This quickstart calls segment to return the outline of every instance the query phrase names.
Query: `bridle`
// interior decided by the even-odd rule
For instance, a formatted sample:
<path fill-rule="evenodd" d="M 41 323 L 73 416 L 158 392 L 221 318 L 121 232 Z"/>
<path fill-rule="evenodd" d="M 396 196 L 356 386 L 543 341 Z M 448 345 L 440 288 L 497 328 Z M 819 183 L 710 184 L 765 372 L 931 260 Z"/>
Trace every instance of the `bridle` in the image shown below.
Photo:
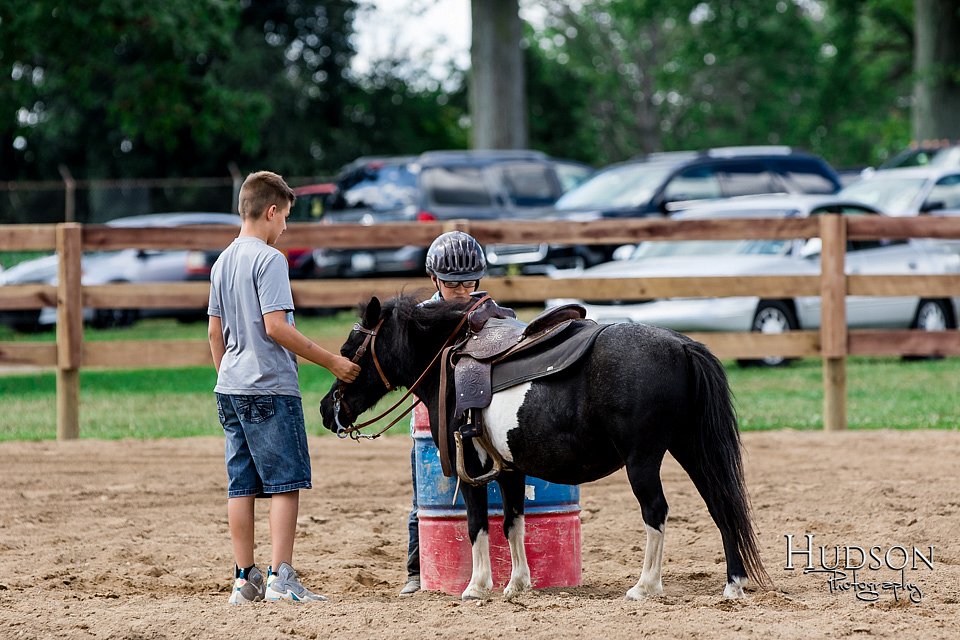
<path fill-rule="evenodd" d="M 341 439 L 349 437 L 355 440 L 377 438 L 411 412 L 422 401 L 418 399 L 386 426 L 375 434 L 361 434 L 359 430 L 373 424 L 391 413 L 410 397 L 436 363 L 446 349 L 458 335 L 465 324 L 470 313 L 491 298 L 485 294 L 475 302 L 463 316 L 452 333 L 447 338 L 437 353 L 416 380 L 396 403 L 378 415 L 358 425 L 345 426 L 338 420 L 341 409 L 345 411 L 352 422 L 355 418 L 347 405 L 342 402 L 344 383 L 339 380 L 333 393 L 335 433 Z M 383 317 L 372 330 L 357 323 L 353 326 L 353 330 L 365 334 L 363 341 L 351 359 L 353 363 L 357 364 L 369 348 L 374 365 L 388 392 L 396 388 L 390 383 L 379 362 L 375 347 L 377 335 L 384 321 Z"/>
<path fill-rule="evenodd" d="M 384 320 L 382 318 L 375 327 L 371 330 L 364 327 L 359 323 L 355 323 L 353 330 L 365 334 L 365 338 L 351 360 L 354 364 L 359 364 L 359 361 L 365 353 L 369 344 L 373 362 L 378 373 L 387 390 L 391 392 L 394 388 L 390 383 L 385 374 L 380 364 L 376 354 L 375 347 L 376 336 L 382 325 Z"/>

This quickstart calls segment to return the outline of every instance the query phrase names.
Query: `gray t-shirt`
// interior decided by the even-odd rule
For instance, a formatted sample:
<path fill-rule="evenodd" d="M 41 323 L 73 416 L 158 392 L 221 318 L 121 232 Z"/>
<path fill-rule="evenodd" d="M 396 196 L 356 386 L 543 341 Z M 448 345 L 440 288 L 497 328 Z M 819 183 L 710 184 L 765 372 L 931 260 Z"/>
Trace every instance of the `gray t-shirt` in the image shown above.
<path fill-rule="evenodd" d="M 256 237 L 239 237 L 220 255 L 212 268 L 208 315 L 220 317 L 226 350 L 222 360 L 215 389 L 217 393 L 240 395 L 290 395 L 300 397 L 296 356 L 266 335 L 263 317 L 265 313 L 281 310 L 287 311 L 287 322 L 294 325 L 294 307 L 289 279 L 288 262 L 281 252 Z"/>

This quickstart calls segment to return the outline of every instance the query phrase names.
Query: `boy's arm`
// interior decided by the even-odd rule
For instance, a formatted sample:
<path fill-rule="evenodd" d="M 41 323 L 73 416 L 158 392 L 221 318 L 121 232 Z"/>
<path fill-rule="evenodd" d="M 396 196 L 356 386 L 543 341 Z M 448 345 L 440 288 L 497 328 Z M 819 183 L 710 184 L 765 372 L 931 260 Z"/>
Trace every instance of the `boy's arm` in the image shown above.
<path fill-rule="evenodd" d="M 345 357 L 329 352 L 312 341 L 287 322 L 286 311 L 279 310 L 263 314 L 265 330 L 268 336 L 282 346 L 297 355 L 328 369 L 339 379 L 346 382 L 351 382 L 356 379 L 360 371 L 360 367 Z"/>
<path fill-rule="evenodd" d="M 223 339 L 221 318 L 216 316 L 209 316 L 208 331 L 208 338 L 215 367 L 218 373 L 225 351 L 225 345 Z"/>

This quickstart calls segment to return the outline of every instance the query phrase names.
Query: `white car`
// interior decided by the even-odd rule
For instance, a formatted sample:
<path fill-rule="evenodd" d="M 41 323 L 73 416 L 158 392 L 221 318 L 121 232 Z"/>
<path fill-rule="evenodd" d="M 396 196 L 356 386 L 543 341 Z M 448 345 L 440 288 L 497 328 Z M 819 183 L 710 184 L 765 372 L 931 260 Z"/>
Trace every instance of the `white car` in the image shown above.
<path fill-rule="evenodd" d="M 909 216 L 951 209 L 960 209 L 960 166 L 932 166 L 871 170 L 866 171 L 861 179 L 846 186 L 837 194 L 838 198 L 857 201 L 870 205 L 891 216 Z"/>
<path fill-rule="evenodd" d="M 122 283 L 168 282 L 191 280 L 208 280 L 213 252 L 178 250 L 148 250 L 125 249 L 117 251 L 87 253 L 82 256 L 82 284 L 87 285 Z M 118 227 L 172 227 L 213 224 L 240 226 L 239 215 L 226 213 L 166 213 L 126 217 L 110 221 L 107 225 Z M 58 256 L 54 254 L 18 264 L 0 273 L 0 285 L 48 284 L 55 285 L 58 277 Z M 205 315 L 183 310 L 94 309 L 84 308 L 84 320 L 100 328 L 127 326 L 143 315 L 168 315 L 185 319 Z M 15 310 L 0 312 L 0 323 L 7 324 L 17 329 L 28 331 L 56 325 L 56 311 L 55 307 L 45 307 L 38 310 Z"/>
<path fill-rule="evenodd" d="M 820 271 L 820 240 L 748 240 L 644 242 L 626 260 L 607 262 L 577 274 L 559 274 L 555 277 L 630 278 L 777 275 L 818 275 Z M 587 308 L 588 316 L 602 323 L 635 322 L 662 326 L 683 332 L 716 331 L 781 333 L 788 330 L 817 329 L 820 325 L 820 297 L 794 297 L 786 294 L 774 300 L 752 296 L 713 298 L 666 299 L 638 301 L 598 301 L 550 300 L 548 306 L 569 302 L 581 302 Z M 850 274 L 933 274 L 960 273 L 960 256 L 938 242 L 923 240 L 850 241 L 845 268 Z M 920 328 L 937 331 L 956 327 L 959 299 L 931 299 L 916 297 L 849 297 L 846 306 L 848 325 L 853 328 Z M 675 215 L 674 219 L 802 217 L 827 213 L 878 215 L 876 211 L 863 204 L 844 201 L 835 196 L 784 196 L 738 198 L 702 206 Z M 771 366 L 783 362 L 782 357 L 763 360 Z"/>

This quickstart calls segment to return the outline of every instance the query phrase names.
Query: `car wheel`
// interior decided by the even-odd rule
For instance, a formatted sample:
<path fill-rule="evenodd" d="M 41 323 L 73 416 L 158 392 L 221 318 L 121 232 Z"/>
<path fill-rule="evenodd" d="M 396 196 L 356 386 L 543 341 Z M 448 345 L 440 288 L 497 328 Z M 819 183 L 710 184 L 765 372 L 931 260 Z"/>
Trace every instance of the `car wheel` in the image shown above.
<path fill-rule="evenodd" d="M 912 328 L 927 331 L 941 331 L 953 328 L 953 324 L 949 306 L 944 300 L 936 300 L 924 299 L 919 302 L 912 326 Z"/>
<path fill-rule="evenodd" d="M 762 333 L 777 334 L 799 329 L 799 324 L 793 311 L 784 301 L 761 301 L 758 305 L 751 326 L 752 331 Z M 742 359 L 736 360 L 740 366 L 765 366 L 770 367 L 785 366 L 790 363 L 790 359 L 779 356 L 772 356 L 759 359 Z"/>
<path fill-rule="evenodd" d="M 943 300 L 927 299 L 920 299 L 911 328 L 916 330 L 929 331 L 942 331 L 955 328 L 956 326 L 949 303 Z M 903 360 L 928 360 L 939 359 L 939 356 L 928 356 L 904 355 Z"/>

